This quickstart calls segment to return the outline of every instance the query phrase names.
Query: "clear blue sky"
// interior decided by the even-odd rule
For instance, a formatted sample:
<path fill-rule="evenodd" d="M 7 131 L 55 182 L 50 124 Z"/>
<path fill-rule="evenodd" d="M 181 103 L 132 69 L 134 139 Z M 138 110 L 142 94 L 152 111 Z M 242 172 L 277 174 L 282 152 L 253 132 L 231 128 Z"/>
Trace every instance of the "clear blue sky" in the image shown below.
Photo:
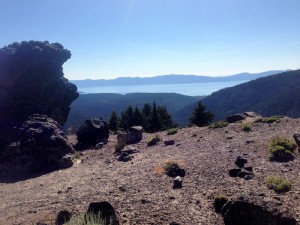
<path fill-rule="evenodd" d="M 242 72 L 257 72 L 276 69 L 300 69 L 300 0 L 149 0 L 0 0 L 0 25 L 1 29 L 0 46 L 2 47 L 16 41 L 31 40 L 37 40 L 62 43 L 72 54 L 72 58 L 64 64 L 64 71 L 67 78 L 72 79 L 106 79 L 124 76 L 151 76 L 167 74 L 226 75 Z"/>

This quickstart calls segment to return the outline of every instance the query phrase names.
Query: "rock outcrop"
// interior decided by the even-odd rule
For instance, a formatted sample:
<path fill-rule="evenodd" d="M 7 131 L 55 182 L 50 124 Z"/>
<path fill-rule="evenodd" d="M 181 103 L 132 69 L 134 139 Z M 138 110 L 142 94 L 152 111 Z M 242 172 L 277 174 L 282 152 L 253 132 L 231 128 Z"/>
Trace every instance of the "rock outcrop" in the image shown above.
<path fill-rule="evenodd" d="M 88 146 L 94 146 L 98 144 L 100 142 L 107 142 L 107 140 L 109 136 L 109 129 L 107 123 L 100 118 L 98 119 L 89 119 L 83 122 L 82 124 L 77 131 L 77 135 L 78 143 Z"/>
<path fill-rule="evenodd" d="M 41 169 L 50 170 L 65 167 L 72 165 L 72 160 L 65 154 L 72 153 L 74 150 L 62 132 L 61 127 L 67 119 L 70 109 L 70 104 L 78 97 L 77 88 L 64 77 L 62 65 L 71 57 L 71 53 L 58 43 L 54 43 L 34 41 L 24 42 L 18 43 L 14 43 L 5 47 L 0 49 L 0 157 L 1 161 L 15 164 L 15 165 L 37 170 Z"/>
<path fill-rule="evenodd" d="M 32 115 L 29 120 L 24 123 L 19 130 L 19 135 L 20 141 L 12 143 L 4 150 L 2 155 L 7 162 L 11 162 L 15 165 L 31 171 L 34 170 L 53 170 L 61 168 L 66 168 L 72 166 L 73 162 L 71 157 L 66 155 L 70 153 L 74 153 L 74 150 L 67 138 L 62 131 L 59 124 L 51 118 L 44 115 Z"/>
<path fill-rule="evenodd" d="M 69 105 L 78 97 L 77 88 L 64 77 L 62 65 L 71 57 L 71 53 L 58 43 L 54 43 L 33 41 L 24 42 L 11 44 L 0 49 L 0 141 L 0 149 L 7 146 L 10 142 L 18 139 L 17 128 L 33 114 L 43 114 L 54 119 L 62 126 L 67 119 L 70 109 Z"/>
<path fill-rule="evenodd" d="M 5 47 L 0 50 L 0 99 L 1 103 L 0 120 L 12 120 L 15 122 L 22 122 L 28 118 L 32 113 L 44 114 L 52 118 L 60 124 L 63 125 L 67 118 L 70 109 L 69 105 L 78 97 L 77 89 L 75 85 L 71 83 L 64 77 L 62 65 L 71 57 L 70 51 L 64 49 L 62 45 L 58 43 L 49 44 L 48 42 L 29 41 L 29 42 L 14 43 Z"/>
<path fill-rule="evenodd" d="M 242 196 L 237 199 L 233 201 L 230 201 L 224 205 L 221 211 L 222 217 L 223 215 L 225 225 L 286 225 L 296 225 L 297 223 L 290 210 L 283 208 L 279 202 L 279 204 L 270 199 L 264 199 L 260 196 Z"/>

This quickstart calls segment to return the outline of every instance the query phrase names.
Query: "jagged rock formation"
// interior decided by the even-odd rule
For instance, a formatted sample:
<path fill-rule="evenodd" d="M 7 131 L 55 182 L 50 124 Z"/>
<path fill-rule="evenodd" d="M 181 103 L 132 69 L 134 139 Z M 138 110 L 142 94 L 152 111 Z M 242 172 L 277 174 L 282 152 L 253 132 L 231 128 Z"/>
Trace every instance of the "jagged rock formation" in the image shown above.
<path fill-rule="evenodd" d="M 0 138 L 0 148 L 9 143 L 11 139 L 16 139 L 16 129 L 11 128 L 18 127 L 33 114 L 43 114 L 52 118 L 62 126 L 67 119 L 70 109 L 69 105 L 78 97 L 77 88 L 64 77 L 62 65 L 71 57 L 70 51 L 64 49 L 62 45 L 58 43 L 31 41 L 28 42 L 24 41 L 20 43 L 14 43 L 5 47 L 0 49 Z"/>
<path fill-rule="evenodd" d="M 78 97 L 77 88 L 64 77 L 62 65 L 71 57 L 71 53 L 58 43 L 54 43 L 34 41 L 24 42 L 18 43 L 14 43 L 5 47 L 0 49 L 0 156 L 1 162 L 6 162 L 32 170 L 38 170 L 43 169 L 50 170 L 64 167 L 68 167 L 72 165 L 72 160 L 65 155 L 68 153 L 72 153 L 74 150 L 62 132 L 61 127 L 67 119 L 70 109 L 70 104 Z"/>
<path fill-rule="evenodd" d="M 2 155 L 6 161 L 10 161 L 16 166 L 32 171 L 33 170 L 54 170 L 60 168 L 66 168 L 72 166 L 73 162 L 71 156 L 65 156 L 69 153 L 74 153 L 74 149 L 62 131 L 60 125 L 52 119 L 44 115 L 40 115 L 34 114 L 29 120 L 25 122 L 19 130 L 20 141 L 11 144 L 3 151 Z"/>

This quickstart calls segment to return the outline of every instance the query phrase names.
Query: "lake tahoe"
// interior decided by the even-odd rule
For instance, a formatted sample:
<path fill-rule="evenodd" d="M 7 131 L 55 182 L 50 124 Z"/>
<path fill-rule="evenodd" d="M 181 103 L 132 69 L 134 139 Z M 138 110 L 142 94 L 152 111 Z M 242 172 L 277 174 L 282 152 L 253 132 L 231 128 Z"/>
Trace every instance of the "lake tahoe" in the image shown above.
<path fill-rule="evenodd" d="M 109 86 L 87 87 L 78 87 L 78 91 L 85 93 L 83 94 L 92 93 L 115 93 L 119 94 L 138 93 L 176 93 L 189 96 L 199 96 L 208 95 L 214 92 L 227 87 L 231 87 L 248 81 L 230 81 L 228 82 L 209 82 L 197 83 L 175 84 L 165 84 L 157 85 L 159 84 L 143 85 L 136 85 L 114 86 Z"/>

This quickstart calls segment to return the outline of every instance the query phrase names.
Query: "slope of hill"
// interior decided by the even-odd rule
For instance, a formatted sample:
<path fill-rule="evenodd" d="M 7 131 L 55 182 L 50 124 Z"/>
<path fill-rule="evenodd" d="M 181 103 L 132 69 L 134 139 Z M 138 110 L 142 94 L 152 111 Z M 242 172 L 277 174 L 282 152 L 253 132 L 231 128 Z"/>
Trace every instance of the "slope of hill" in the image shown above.
<path fill-rule="evenodd" d="M 233 81 L 252 80 L 258 78 L 263 77 L 282 72 L 282 70 L 276 70 L 272 71 L 268 71 L 259 73 L 242 73 L 234 75 L 228 76 L 211 77 L 209 76 L 185 75 L 173 75 L 175 74 L 143 78 L 139 77 L 122 77 L 114 79 L 104 80 L 105 79 L 95 80 L 89 80 L 91 79 L 83 80 L 72 80 L 71 82 L 75 84 L 78 88 L 85 87 L 110 86 L 129 85 L 141 85 L 148 84 L 146 85 L 155 84 L 179 84 L 190 83 L 213 82 L 220 82 Z"/>
<path fill-rule="evenodd" d="M 268 147 L 273 136 L 281 135 L 291 138 L 293 133 L 300 132 L 300 119 L 283 118 L 281 123 L 266 124 L 262 123 L 253 123 L 252 132 L 243 132 L 240 123 L 230 124 L 226 128 L 214 129 L 206 127 L 195 127 L 179 129 L 177 134 L 170 136 L 163 132 L 156 133 L 164 140 L 174 140 L 175 145 L 165 146 L 162 140 L 156 146 L 147 147 L 147 139 L 155 134 L 144 134 L 141 142 L 125 147 L 134 152 L 132 160 L 127 162 L 118 161 L 114 153 L 117 140 L 116 135 L 111 135 L 107 144 L 100 150 L 89 150 L 80 152 L 79 162 L 72 167 L 28 179 L 19 180 L 12 170 L 0 168 L 0 197 L 2 201 L 0 205 L 0 224 L 10 225 L 45 224 L 54 224 L 55 218 L 60 210 L 66 210 L 75 215 L 83 215 L 91 202 L 108 201 L 114 206 L 121 224 L 126 225 L 140 224 L 147 225 L 168 225 L 172 224 L 191 225 L 224 225 L 222 217 L 214 211 L 213 203 L 216 196 L 222 194 L 231 199 L 235 199 L 240 196 L 255 196 L 284 208 L 289 212 L 293 213 L 296 220 L 300 223 L 300 175 L 299 152 L 295 150 L 295 160 L 285 163 L 269 162 Z M 164 174 L 163 167 L 168 161 L 177 161 L 186 172 L 182 180 L 182 189 L 172 189 L 172 178 Z M 254 177 L 249 180 L 229 176 L 228 170 L 236 168 L 235 161 L 238 156 L 246 157 L 249 162 L 245 165 L 253 167 Z M 291 191 L 279 194 L 268 188 L 264 180 L 271 175 L 280 175 L 290 180 L 292 184 Z"/>
<path fill-rule="evenodd" d="M 296 70 L 294 71 L 290 71 L 250 81 L 233 87 L 223 89 L 212 94 L 204 99 L 203 98 L 203 103 L 216 115 L 216 119 L 225 119 L 227 115 L 247 111 L 255 111 L 264 116 L 279 115 L 284 115 L 292 117 L 300 117 L 300 70 Z"/>
<path fill-rule="evenodd" d="M 126 109 L 130 105 L 134 107 L 136 106 L 140 108 L 146 103 L 152 104 L 154 101 L 159 106 L 166 106 L 168 110 L 171 114 L 175 122 L 181 125 L 187 124 L 188 118 L 191 114 L 193 109 L 187 107 L 194 103 L 203 98 L 204 97 L 196 97 L 186 96 L 178 94 L 172 93 L 141 93 L 121 95 L 121 94 L 103 94 L 86 94 L 80 95 L 78 99 L 72 103 L 70 113 L 67 121 L 65 127 L 69 127 L 78 128 L 82 122 L 86 119 L 96 117 L 101 117 L 107 121 L 110 115 L 113 110 L 120 114 L 120 112 Z M 182 110 L 188 108 L 183 112 L 182 114 Z"/>

